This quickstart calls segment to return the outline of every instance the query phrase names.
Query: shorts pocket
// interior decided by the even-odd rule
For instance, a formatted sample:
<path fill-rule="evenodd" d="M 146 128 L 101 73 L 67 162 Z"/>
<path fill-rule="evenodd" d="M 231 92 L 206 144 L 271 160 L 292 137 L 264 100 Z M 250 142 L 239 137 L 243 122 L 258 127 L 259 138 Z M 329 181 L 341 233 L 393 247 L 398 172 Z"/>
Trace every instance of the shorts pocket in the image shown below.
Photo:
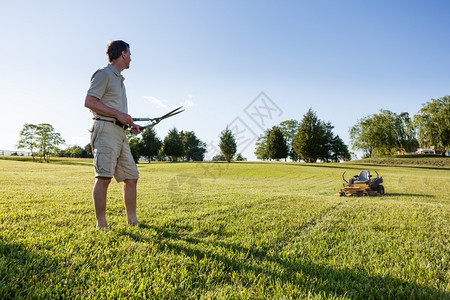
<path fill-rule="evenodd" d="M 96 176 L 105 177 L 113 177 L 114 174 L 115 164 L 114 164 L 110 154 L 100 152 L 96 152 L 94 156 L 94 163 L 93 161 Z"/>
<path fill-rule="evenodd" d="M 91 129 L 91 147 L 94 148 L 96 139 L 102 132 L 105 124 L 104 123 L 106 122 L 100 121 L 95 121 Z"/>

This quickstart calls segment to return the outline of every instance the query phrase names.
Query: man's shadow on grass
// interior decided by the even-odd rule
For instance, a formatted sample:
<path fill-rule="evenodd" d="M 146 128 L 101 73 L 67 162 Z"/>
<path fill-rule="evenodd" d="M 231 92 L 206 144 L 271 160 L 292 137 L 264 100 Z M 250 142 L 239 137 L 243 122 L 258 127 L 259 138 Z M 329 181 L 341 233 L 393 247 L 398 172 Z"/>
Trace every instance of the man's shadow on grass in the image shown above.
<path fill-rule="evenodd" d="M 186 236 L 186 232 L 193 228 L 171 224 L 170 230 L 157 226 L 141 224 L 140 228 L 154 230 L 157 234 L 155 238 L 143 238 L 140 234 L 131 232 L 123 233 L 138 242 L 148 242 L 154 244 L 162 251 L 169 251 L 175 254 L 202 259 L 206 258 L 219 262 L 219 265 L 224 266 L 222 273 L 241 272 L 252 272 L 256 277 L 262 274 L 268 279 L 279 282 L 283 285 L 288 284 L 298 286 L 301 290 L 328 297 L 348 297 L 354 299 L 370 299 L 375 297 L 381 299 L 414 299 L 418 298 L 439 299 L 450 299 L 450 293 L 446 291 L 395 278 L 389 276 L 371 275 L 364 271 L 347 268 L 338 269 L 316 263 L 296 257 L 291 261 L 278 255 L 276 249 L 269 247 L 257 249 L 233 243 L 228 243 L 220 241 L 207 241 L 194 237 Z M 221 249 L 225 249 L 237 257 L 244 256 L 250 260 L 235 259 L 219 254 Z M 232 284 L 231 278 L 223 275 L 228 284 Z M 201 244 L 205 245 L 201 251 L 195 246 Z M 265 264 L 272 267 L 261 267 Z M 206 232 L 206 236 L 214 232 Z"/>

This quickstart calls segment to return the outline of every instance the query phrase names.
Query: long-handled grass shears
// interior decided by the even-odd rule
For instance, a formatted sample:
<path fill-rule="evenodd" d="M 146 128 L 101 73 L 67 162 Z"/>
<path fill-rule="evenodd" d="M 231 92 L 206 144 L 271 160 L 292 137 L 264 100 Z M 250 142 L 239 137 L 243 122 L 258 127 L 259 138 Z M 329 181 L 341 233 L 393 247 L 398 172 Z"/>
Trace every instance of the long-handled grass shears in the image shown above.
<path fill-rule="evenodd" d="M 143 126 L 141 126 L 142 131 L 143 130 L 146 128 L 151 128 L 158 124 L 162 120 L 170 117 L 180 113 L 184 111 L 184 109 L 182 110 L 183 106 L 181 106 L 160 117 L 154 118 L 133 118 L 133 120 L 138 122 L 141 121 L 150 121 L 151 123 L 147 125 Z"/>

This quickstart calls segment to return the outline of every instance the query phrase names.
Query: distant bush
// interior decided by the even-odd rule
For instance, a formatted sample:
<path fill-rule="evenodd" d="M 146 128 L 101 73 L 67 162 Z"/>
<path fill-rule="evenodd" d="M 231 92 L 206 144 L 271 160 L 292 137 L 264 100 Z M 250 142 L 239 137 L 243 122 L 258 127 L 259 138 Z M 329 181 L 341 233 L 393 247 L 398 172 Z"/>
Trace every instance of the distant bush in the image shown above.
<path fill-rule="evenodd" d="M 226 161 L 226 159 L 224 155 L 222 154 L 217 154 L 219 155 L 215 155 L 212 159 L 212 161 Z"/>

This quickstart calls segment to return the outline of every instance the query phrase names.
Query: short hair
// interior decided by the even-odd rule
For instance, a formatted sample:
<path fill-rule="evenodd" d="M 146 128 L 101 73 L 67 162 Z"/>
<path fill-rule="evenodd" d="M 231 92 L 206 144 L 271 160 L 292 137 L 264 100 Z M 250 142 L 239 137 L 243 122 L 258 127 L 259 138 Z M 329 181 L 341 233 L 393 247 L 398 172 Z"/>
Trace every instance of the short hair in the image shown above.
<path fill-rule="evenodd" d="M 110 41 L 107 46 L 106 51 L 106 53 L 108 57 L 109 62 L 111 62 L 120 57 L 123 51 L 128 52 L 130 47 L 129 44 L 121 40 L 117 40 L 113 41 Z"/>

